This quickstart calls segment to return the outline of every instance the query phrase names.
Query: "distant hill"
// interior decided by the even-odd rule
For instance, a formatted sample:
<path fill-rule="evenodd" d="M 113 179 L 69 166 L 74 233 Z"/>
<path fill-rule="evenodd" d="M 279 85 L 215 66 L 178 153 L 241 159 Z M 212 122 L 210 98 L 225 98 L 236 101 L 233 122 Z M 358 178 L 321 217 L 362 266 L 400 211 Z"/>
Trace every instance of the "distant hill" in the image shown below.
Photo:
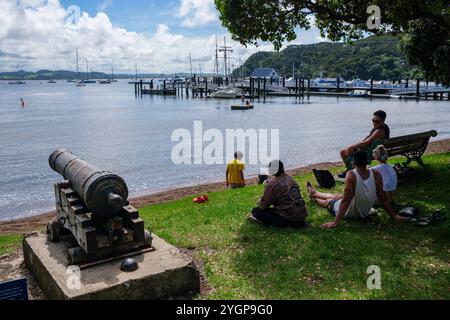
<path fill-rule="evenodd" d="M 305 78 L 328 77 L 342 77 L 346 79 L 355 79 L 353 78 L 382 80 L 391 79 L 408 78 L 413 79 L 419 77 L 424 78 L 420 69 L 407 63 L 406 58 L 399 48 L 399 41 L 393 36 L 372 36 L 355 42 L 351 45 L 347 44 L 325 42 L 308 45 L 292 45 L 279 52 L 258 52 L 249 57 L 242 69 L 244 75 L 248 77 L 255 68 L 264 67 L 274 67 L 280 75 L 292 76 L 292 66 L 295 62 L 297 76 Z M 238 77 L 242 71 L 237 69 L 233 71 L 233 76 Z"/>
<path fill-rule="evenodd" d="M 0 80 L 11 80 L 15 79 L 28 80 L 48 80 L 77 79 L 77 73 L 75 72 L 63 70 L 52 71 L 50 70 L 40 70 L 36 72 L 31 72 L 20 70 L 16 72 L 8 72 L 0 73 Z M 108 78 L 111 76 L 104 73 L 96 72 L 92 72 L 88 75 L 90 79 L 99 79 Z M 80 73 L 80 79 L 86 79 L 86 73 Z"/>
<path fill-rule="evenodd" d="M 36 72 L 31 72 L 20 70 L 16 72 L 6 72 L 0 73 L 0 80 L 13 80 L 17 79 L 24 80 L 74 80 L 78 78 L 77 72 L 62 70 L 53 71 L 49 70 L 40 70 Z M 111 74 L 104 73 L 100 72 L 90 72 L 88 75 L 84 72 L 80 72 L 79 76 L 81 80 L 82 79 L 90 78 L 88 79 L 107 79 L 111 78 Z M 158 74 L 138 74 L 139 78 L 143 77 L 148 78 L 160 78 L 169 77 L 172 75 Z M 114 74 L 114 78 L 119 79 L 127 79 L 134 78 L 136 74 Z M 186 76 L 188 75 L 178 74 L 181 76 Z"/>

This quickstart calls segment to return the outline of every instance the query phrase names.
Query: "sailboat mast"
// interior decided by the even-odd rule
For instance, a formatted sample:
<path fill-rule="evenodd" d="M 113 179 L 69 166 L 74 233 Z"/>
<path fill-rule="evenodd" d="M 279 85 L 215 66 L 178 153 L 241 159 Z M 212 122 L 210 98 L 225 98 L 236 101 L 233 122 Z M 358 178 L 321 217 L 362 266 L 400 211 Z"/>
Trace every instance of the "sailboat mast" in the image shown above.
<path fill-rule="evenodd" d="M 78 48 L 76 48 L 76 60 L 77 74 L 77 78 L 78 82 L 80 80 L 79 71 L 79 63 L 78 52 Z"/>
<path fill-rule="evenodd" d="M 88 73 L 89 75 L 88 61 L 87 57 L 85 57 L 86 67 L 86 77 L 87 81 L 89 78 Z"/>
<path fill-rule="evenodd" d="M 215 68 L 216 78 L 220 77 L 219 76 L 219 67 L 218 54 L 218 50 L 217 35 L 215 37 L 216 42 L 215 57 Z"/>
<path fill-rule="evenodd" d="M 218 51 L 224 53 L 224 68 L 225 66 L 224 74 L 226 79 L 228 75 L 228 65 L 227 67 L 228 59 L 228 52 L 232 53 L 234 51 L 230 48 L 232 47 L 227 47 L 226 42 L 226 37 L 224 37 L 224 46 L 219 48 Z"/>
<path fill-rule="evenodd" d="M 224 49 L 225 47 L 224 54 L 224 61 L 225 63 L 224 62 L 225 72 L 225 78 L 227 78 L 227 51 L 226 41 L 226 37 L 224 37 Z"/>
<path fill-rule="evenodd" d="M 193 77 L 192 64 L 191 54 L 189 54 L 190 68 L 191 79 Z"/>

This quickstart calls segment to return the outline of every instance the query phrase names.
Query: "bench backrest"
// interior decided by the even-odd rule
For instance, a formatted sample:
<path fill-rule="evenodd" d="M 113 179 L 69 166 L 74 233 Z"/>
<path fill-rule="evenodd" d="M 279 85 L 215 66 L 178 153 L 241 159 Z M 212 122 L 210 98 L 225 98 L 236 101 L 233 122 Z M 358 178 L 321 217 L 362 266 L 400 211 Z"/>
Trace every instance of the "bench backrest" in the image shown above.
<path fill-rule="evenodd" d="M 434 130 L 431 131 L 414 134 L 396 137 L 388 139 L 383 139 L 377 140 L 368 148 L 368 152 L 369 162 L 373 161 L 373 151 L 376 147 L 380 145 L 384 145 L 387 151 L 389 156 L 403 155 L 403 154 L 411 152 L 419 151 L 423 148 L 426 147 L 431 137 L 436 137 L 438 133 Z"/>

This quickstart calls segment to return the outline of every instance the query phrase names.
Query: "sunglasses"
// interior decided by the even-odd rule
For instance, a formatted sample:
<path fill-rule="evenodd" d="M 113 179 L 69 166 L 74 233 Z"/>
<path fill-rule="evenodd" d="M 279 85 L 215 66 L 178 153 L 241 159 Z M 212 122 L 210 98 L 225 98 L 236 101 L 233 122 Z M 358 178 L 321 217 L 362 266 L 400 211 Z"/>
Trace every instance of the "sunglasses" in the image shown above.
<path fill-rule="evenodd" d="M 375 123 L 381 123 L 382 121 L 381 120 L 373 119 L 372 118 L 372 122 Z"/>

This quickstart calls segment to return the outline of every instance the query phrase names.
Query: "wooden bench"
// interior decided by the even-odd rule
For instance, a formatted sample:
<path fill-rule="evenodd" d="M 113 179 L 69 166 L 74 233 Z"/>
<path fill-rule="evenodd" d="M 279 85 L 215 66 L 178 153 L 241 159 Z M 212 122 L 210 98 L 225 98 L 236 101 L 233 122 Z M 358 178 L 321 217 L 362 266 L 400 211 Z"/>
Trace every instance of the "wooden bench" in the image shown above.
<path fill-rule="evenodd" d="M 381 139 L 374 141 L 372 145 L 367 149 L 368 154 L 369 164 L 373 161 L 373 151 L 376 147 L 380 145 L 384 145 L 388 153 L 389 157 L 400 155 L 405 157 L 408 159 L 403 164 L 403 166 L 408 166 L 411 162 L 415 161 L 424 168 L 425 165 L 421 158 L 425 151 L 428 145 L 429 141 L 431 137 L 436 137 L 438 133 L 434 130 L 431 131 L 408 135 L 396 137 L 388 139 Z M 352 161 L 352 157 L 349 157 L 350 162 Z M 347 169 L 352 169 L 351 167 Z"/>

